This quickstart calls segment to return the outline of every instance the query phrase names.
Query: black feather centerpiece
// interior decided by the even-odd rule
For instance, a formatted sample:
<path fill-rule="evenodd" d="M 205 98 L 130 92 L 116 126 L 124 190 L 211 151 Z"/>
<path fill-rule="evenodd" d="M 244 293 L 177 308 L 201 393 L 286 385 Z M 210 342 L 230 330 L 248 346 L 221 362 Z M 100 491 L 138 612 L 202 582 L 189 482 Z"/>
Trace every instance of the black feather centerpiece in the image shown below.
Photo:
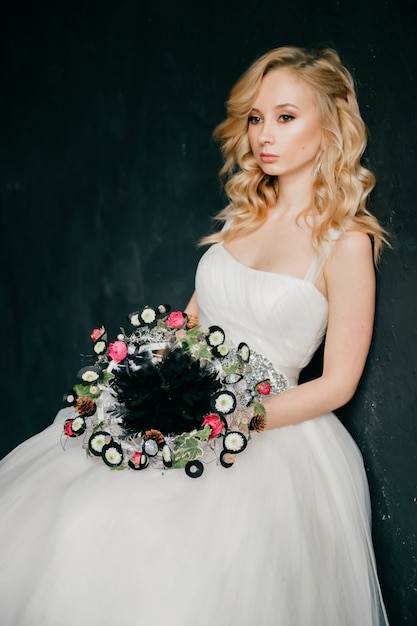
<path fill-rule="evenodd" d="M 153 308 L 148 306 L 127 316 L 132 329 L 129 333 L 122 328 L 115 341 L 108 343 L 105 327 L 96 328 L 91 332 L 95 362 L 82 367 L 77 374 L 78 383 L 64 396 L 64 403 L 72 415 L 65 420 L 62 436 L 63 448 L 78 438 L 91 459 L 101 459 L 111 471 L 124 469 L 143 470 L 150 466 L 163 471 L 169 468 L 183 468 L 188 476 L 196 478 L 202 475 L 205 464 L 215 461 L 216 465 L 228 468 L 233 466 L 236 456 L 246 449 L 252 431 L 262 431 L 266 422 L 266 412 L 261 400 L 270 394 L 279 393 L 289 387 L 285 377 L 276 371 L 268 359 L 250 350 L 246 343 L 240 343 L 236 349 L 227 345 L 224 330 L 214 325 L 202 330 L 195 317 L 179 311 L 172 312 L 168 304 Z"/>
<path fill-rule="evenodd" d="M 211 412 L 210 398 L 221 386 L 218 373 L 209 362 L 201 363 L 188 353 L 175 347 L 158 361 L 153 358 L 142 359 L 140 367 L 133 369 L 128 365 L 119 369 L 116 374 L 113 388 L 118 404 L 116 410 L 122 419 L 123 428 L 129 435 L 136 435 L 155 428 L 168 436 L 173 436 L 199 428 L 205 415 Z"/>

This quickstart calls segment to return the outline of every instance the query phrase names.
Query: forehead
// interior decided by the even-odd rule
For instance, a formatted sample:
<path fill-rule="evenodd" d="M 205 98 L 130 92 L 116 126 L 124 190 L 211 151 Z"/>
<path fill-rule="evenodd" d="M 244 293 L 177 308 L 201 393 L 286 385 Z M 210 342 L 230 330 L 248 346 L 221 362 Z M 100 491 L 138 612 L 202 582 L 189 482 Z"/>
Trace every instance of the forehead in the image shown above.
<path fill-rule="evenodd" d="M 285 68 L 280 68 L 271 71 L 264 76 L 254 102 L 254 108 L 258 105 L 267 106 L 279 106 L 285 104 L 292 104 L 300 108 L 309 107 L 315 107 L 315 95 L 312 88 L 299 76 L 295 72 Z"/>

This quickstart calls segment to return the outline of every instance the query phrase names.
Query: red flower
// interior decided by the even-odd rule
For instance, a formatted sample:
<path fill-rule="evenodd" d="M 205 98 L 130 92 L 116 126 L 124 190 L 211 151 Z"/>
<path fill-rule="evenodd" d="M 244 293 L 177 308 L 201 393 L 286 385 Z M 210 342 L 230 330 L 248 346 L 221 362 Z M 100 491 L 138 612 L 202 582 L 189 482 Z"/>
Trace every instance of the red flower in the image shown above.
<path fill-rule="evenodd" d="M 104 328 L 100 328 L 102 329 L 95 328 L 91 333 L 90 335 L 91 339 L 95 342 L 103 335 L 105 331 Z"/>
<path fill-rule="evenodd" d="M 73 420 L 67 420 L 64 425 L 64 434 L 69 437 L 71 437 L 75 434 L 74 433 L 72 429 L 72 424 Z"/>
<path fill-rule="evenodd" d="M 257 392 L 263 395 L 269 395 L 271 391 L 271 386 L 269 382 L 267 381 L 263 381 L 259 383 L 258 383 L 255 388 Z"/>
<path fill-rule="evenodd" d="M 112 359 L 116 362 L 120 362 L 124 360 L 128 353 L 128 349 L 125 343 L 118 340 L 109 344 L 109 348 L 108 353 L 111 359 Z"/>
<path fill-rule="evenodd" d="M 140 465 L 140 461 L 141 459 L 142 453 L 138 451 L 135 451 L 132 456 L 132 462 L 136 465 Z"/>
<path fill-rule="evenodd" d="M 216 413 L 212 413 L 205 416 L 204 420 L 202 423 L 202 427 L 209 425 L 212 431 L 209 438 L 211 439 L 215 437 L 222 432 L 224 424 L 220 418 Z"/>
<path fill-rule="evenodd" d="M 166 321 L 166 325 L 170 327 L 171 328 L 179 328 L 183 326 L 185 322 L 185 318 L 182 312 L 180 311 L 174 311 L 176 312 L 171 312 Z"/>

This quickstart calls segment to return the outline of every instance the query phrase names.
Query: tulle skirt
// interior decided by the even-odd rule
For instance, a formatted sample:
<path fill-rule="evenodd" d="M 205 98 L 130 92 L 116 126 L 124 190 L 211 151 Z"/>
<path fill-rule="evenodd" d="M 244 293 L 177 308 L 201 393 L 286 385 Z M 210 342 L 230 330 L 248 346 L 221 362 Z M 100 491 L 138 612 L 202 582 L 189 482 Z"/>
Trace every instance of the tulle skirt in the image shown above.
<path fill-rule="evenodd" d="M 278 626 L 375 626 L 387 623 L 380 595 L 370 534 L 368 489 L 362 459 L 355 443 L 336 417 L 331 414 L 293 426 L 254 435 L 245 450 L 228 470 L 215 462 L 207 465 L 201 478 L 191 479 L 181 470 L 111 471 L 99 460 L 87 457 L 78 440 L 68 440 L 64 451 L 59 443 L 62 424 L 58 421 L 17 448 L 0 465 L 0 623 L 5 626 L 112 626 L 123 624 L 138 626 Z"/>

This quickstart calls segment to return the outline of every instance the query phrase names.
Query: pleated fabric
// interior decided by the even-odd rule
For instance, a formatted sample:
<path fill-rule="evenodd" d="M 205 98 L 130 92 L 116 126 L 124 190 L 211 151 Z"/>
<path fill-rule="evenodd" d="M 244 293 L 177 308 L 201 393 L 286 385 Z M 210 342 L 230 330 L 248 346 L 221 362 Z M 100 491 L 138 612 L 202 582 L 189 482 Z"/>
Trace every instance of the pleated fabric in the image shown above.
<path fill-rule="evenodd" d="M 253 435 L 247 448 L 228 470 L 215 461 L 206 464 L 202 477 L 192 480 L 181 470 L 110 471 L 94 458 L 88 458 L 77 440 L 68 439 L 64 451 L 59 443 L 65 414 L 59 414 L 53 425 L 21 445 L 0 464 L 0 624 L 7 626 L 114 626 L 119 623 L 140 626 L 333 626 L 384 626 L 388 624 L 380 593 L 371 536 L 369 494 L 361 455 L 351 436 L 332 413 L 292 426 Z M 203 256 L 198 268 L 196 284 L 203 325 L 220 324 L 233 344 L 243 341 L 265 356 L 296 386 L 300 370 L 307 364 L 322 339 L 327 325 L 327 301 L 315 287 L 312 272 L 306 280 L 253 270 L 239 263 L 218 243 Z"/>

